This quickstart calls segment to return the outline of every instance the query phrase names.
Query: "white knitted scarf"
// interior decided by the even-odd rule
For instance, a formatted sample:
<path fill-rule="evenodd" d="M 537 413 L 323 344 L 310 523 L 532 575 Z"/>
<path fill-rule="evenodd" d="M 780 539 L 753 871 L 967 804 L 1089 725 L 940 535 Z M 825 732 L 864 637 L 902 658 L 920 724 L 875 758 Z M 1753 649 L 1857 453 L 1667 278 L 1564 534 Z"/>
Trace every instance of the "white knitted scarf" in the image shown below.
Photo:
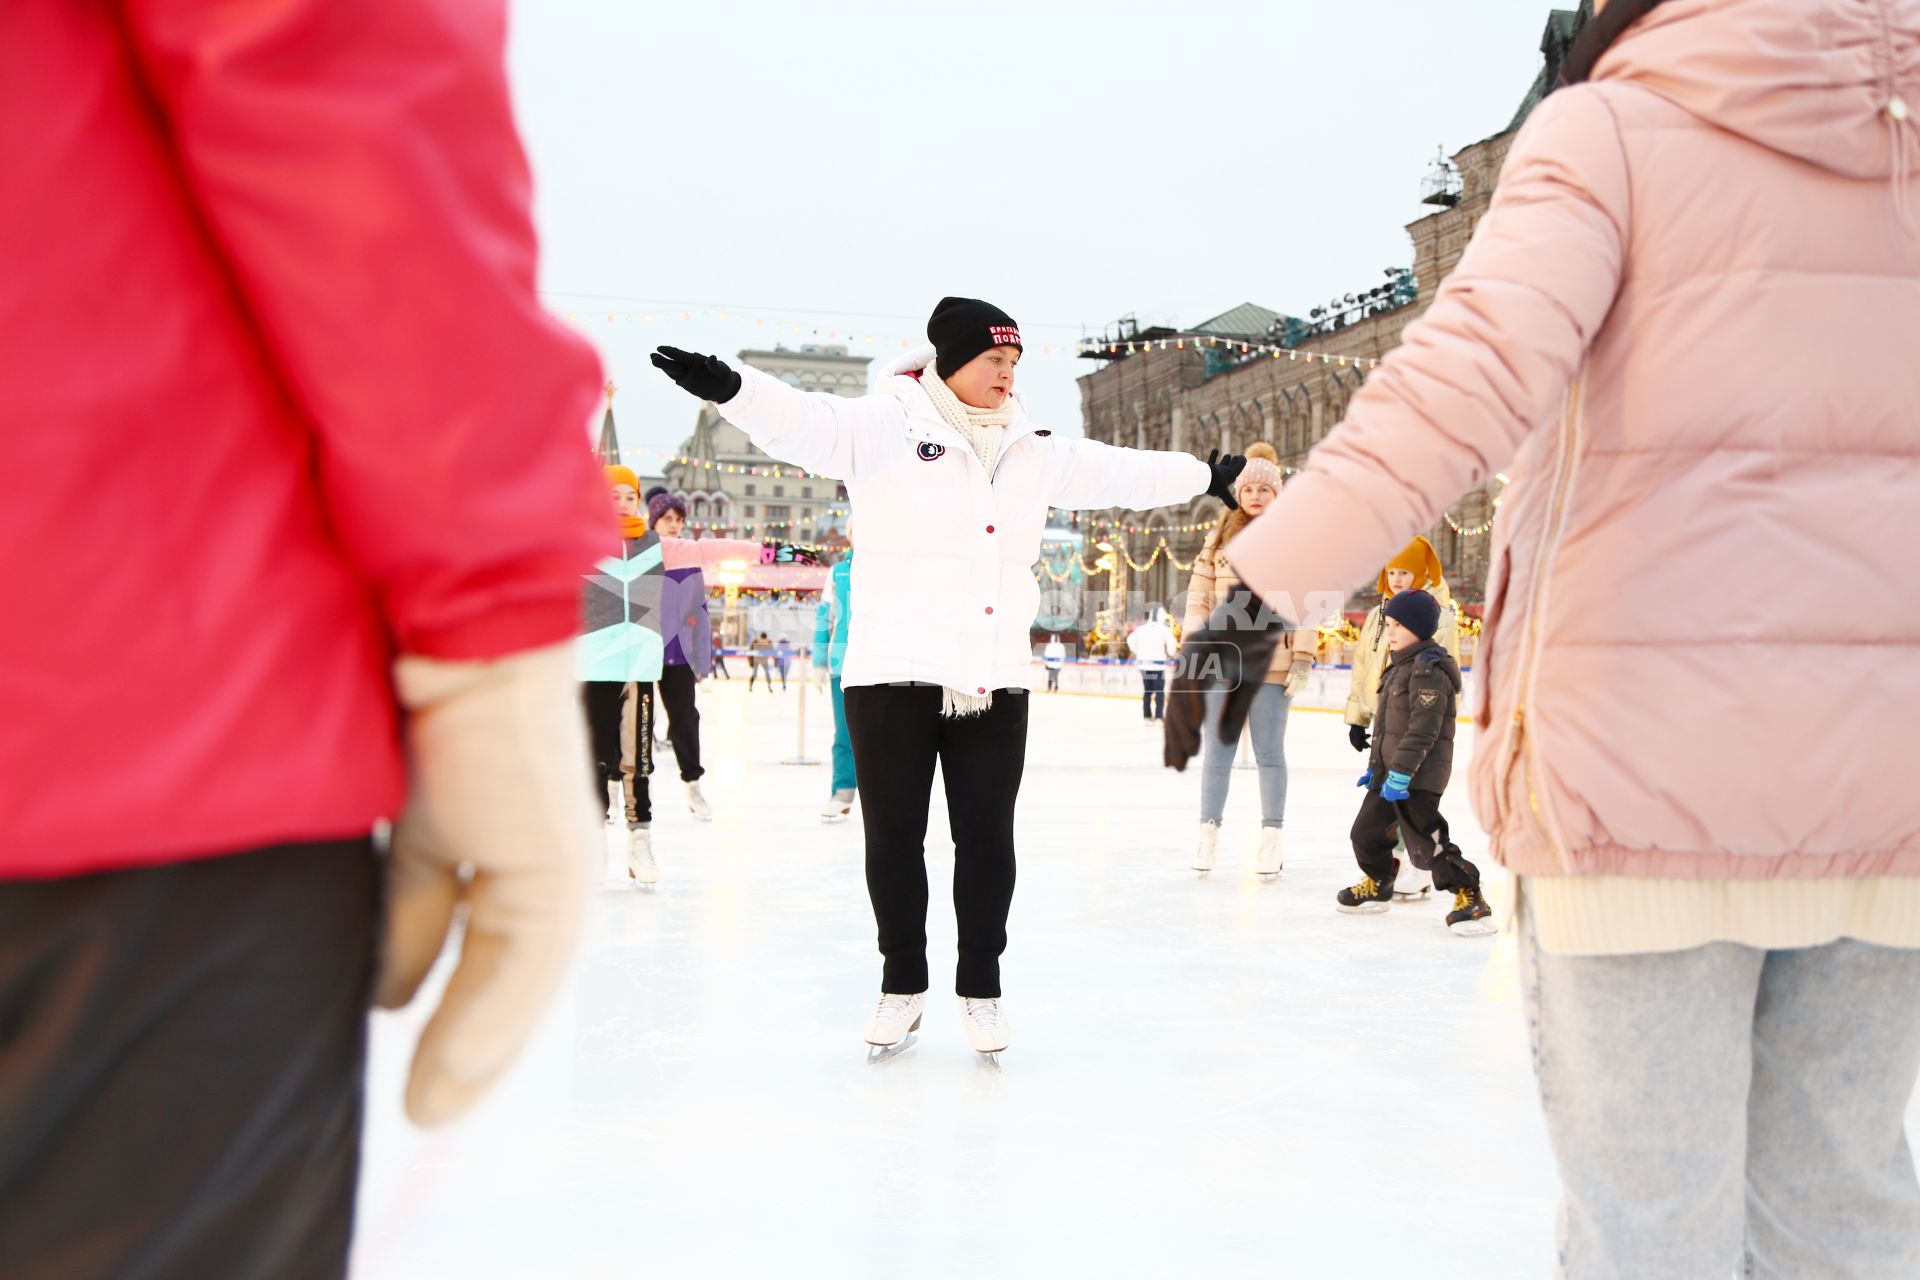
<path fill-rule="evenodd" d="M 1012 400 L 998 410 L 980 409 L 965 404 L 938 375 L 935 366 L 928 365 L 920 381 L 943 420 L 960 433 L 980 459 L 990 477 L 1006 430 L 1017 414 Z"/>
<path fill-rule="evenodd" d="M 919 380 L 942 419 L 965 439 L 991 477 L 1006 429 L 1016 416 L 1012 398 L 999 410 L 981 409 L 966 405 L 942 380 L 933 364 L 929 364 Z M 945 688 L 941 715 L 950 718 L 983 714 L 992 706 L 992 694 L 981 695 Z"/>

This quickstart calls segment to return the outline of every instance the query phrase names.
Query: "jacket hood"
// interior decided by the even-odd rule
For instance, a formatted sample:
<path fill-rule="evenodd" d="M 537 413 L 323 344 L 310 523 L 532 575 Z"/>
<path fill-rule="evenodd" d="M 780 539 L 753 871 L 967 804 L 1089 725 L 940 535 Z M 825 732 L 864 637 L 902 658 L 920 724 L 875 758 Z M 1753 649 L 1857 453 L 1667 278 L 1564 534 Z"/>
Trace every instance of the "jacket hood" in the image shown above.
<path fill-rule="evenodd" d="M 1920 172 L 1920 0 L 1667 0 L 1627 30 L 1595 65 L 1593 82 L 1636 84 L 1720 129 L 1849 178 L 1880 179 Z"/>

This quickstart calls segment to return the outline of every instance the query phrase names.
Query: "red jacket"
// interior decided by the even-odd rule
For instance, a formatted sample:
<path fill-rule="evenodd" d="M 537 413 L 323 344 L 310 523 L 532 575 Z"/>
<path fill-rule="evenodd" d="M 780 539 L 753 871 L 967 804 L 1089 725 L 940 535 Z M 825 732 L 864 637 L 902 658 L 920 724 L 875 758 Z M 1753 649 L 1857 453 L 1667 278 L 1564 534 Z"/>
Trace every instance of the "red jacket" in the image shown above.
<path fill-rule="evenodd" d="M 403 803 L 404 775 L 388 666 L 396 650 L 453 659 L 499 656 L 573 635 L 581 583 L 609 520 L 584 430 L 601 382 L 595 357 L 537 307 L 527 167 L 510 117 L 503 67 L 504 17 L 498 0 L 128 0 L 118 5 L 12 0 L 0 7 L 0 142 L 8 191 L 0 203 L 0 879 L 60 876 L 359 833 Z"/>

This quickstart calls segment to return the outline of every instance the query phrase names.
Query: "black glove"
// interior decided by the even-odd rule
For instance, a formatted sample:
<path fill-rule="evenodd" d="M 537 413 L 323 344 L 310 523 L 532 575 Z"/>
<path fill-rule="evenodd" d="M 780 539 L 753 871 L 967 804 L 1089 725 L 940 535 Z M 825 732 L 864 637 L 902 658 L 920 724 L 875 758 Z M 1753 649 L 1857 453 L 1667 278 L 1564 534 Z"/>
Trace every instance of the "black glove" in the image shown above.
<path fill-rule="evenodd" d="M 1239 505 L 1233 493 L 1234 484 L 1245 467 L 1248 460 L 1243 456 L 1230 454 L 1222 457 L 1218 449 L 1213 449 L 1207 460 L 1212 476 L 1207 493 L 1225 503 L 1229 509 L 1237 510 Z"/>
<path fill-rule="evenodd" d="M 1228 689 L 1218 730 L 1221 742 L 1232 743 L 1238 740 L 1253 701 L 1270 670 L 1276 650 L 1292 627 L 1245 587 L 1234 591 L 1209 617 L 1206 625 L 1186 635 L 1168 693 L 1164 727 L 1164 762 L 1179 772 L 1201 750 L 1207 689 Z"/>
<path fill-rule="evenodd" d="M 740 390 L 743 382 L 739 373 L 717 357 L 688 352 L 669 346 L 660 346 L 651 357 L 651 363 L 661 370 L 683 389 L 701 399 L 718 404 L 731 400 Z"/>
<path fill-rule="evenodd" d="M 1367 727 L 1352 724 L 1349 728 L 1349 740 L 1355 752 L 1364 752 L 1370 749 L 1370 736 Z"/>

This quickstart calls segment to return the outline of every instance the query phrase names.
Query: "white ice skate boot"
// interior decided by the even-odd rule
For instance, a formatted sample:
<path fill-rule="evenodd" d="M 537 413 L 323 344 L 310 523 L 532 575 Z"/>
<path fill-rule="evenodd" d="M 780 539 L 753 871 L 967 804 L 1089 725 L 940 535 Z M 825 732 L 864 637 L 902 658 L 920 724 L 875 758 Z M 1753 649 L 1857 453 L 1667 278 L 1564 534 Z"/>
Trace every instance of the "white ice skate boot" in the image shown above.
<path fill-rule="evenodd" d="M 1432 891 L 1432 877 L 1430 871 L 1421 871 L 1406 859 L 1394 886 L 1393 897 L 1398 902 L 1412 902 L 1426 899 Z"/>
<path fill-rule="evenodd" d="M 999 998 L 977 998 L 959 997 L 959 1003 L 967 1036 L 973 1049 L 997 1062 L 997 1055 L 1008 1047 L 1010 1035 L 1009 1025 Z"/>
<path fill-rule="evenodd" d="M 698 781 L 692 781 L 685 784 L 690 812 L 698 821 L 712 821 L 713 811 L 710 805 L 704 798 Z"/>
<path fill-rule="evenodd" d="M 623 784 L 618 779 L 608 782 L 609 805 L 605 817 L 606 825 L 610 828 L 624 824 L 624 803 Z"/>
<path fill-rule="evenodd" d="M 837 823 L 848 819 L 856 793 L 853 789 L 843 789 L 835 791 L 830 799 L 820 812 L 819 816 L 823 823 Z"/>
<path fill-rule="evenodd" d="M 659 881 L 658 873 L 651 847 L 650 828 L 640 827 L 628 831 L 627 863 L 630 878 L 638 886 L 651 889 Z"/>
<path fill-rule="evenodd" d="M 925 997 L 924 993 L 910 994 L 883 993 L 867 1025 L 866 1040 L 870 1047 L 868 1060 L 870 1064 L 883 1061 L 905 1051 L 918 1041 L 914 1033 L 921 1025 Z"/>
<path fill-rule="evenodd" d="M 1192 868 L 1203 875 L 1214 869 L 1219 832 L 1219 824 L 1212 822 L 1202 822 L 1200 829 L 1200 836 L 1192 861 Z"/>
<path fill-rule="evenodd" d="M 1263 827 L 1259 846 L 1256 854 L 1255 867 L 1257 874 L 1265 880 L 1276 879 L 1283 867 L 1282 840 L 1282 830 L 1276 827 Z"/>

